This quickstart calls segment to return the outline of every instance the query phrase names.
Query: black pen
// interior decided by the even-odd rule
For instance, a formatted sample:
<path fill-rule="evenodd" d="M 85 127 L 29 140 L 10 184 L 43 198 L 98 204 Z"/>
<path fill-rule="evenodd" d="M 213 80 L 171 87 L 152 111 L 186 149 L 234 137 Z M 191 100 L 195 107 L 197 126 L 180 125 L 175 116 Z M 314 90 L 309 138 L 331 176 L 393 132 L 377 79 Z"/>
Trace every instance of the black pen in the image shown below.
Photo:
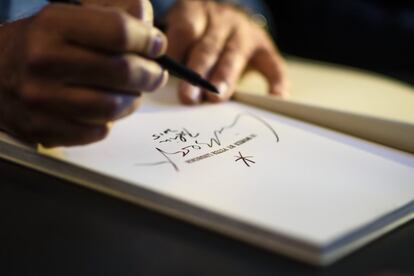
<path fill-rule="evenodd" d="M 179 63 L 175 61 L 171 58 L 165 55 L 155 59 L 155 61 L 165 69 L 172 75 L 176 77 L 186 81 L 195 86 L 203 88 L 211 92 L 219 93 L 218 89 L 212 84 L 194 71 Z M 80 0 L 49 0 L 50 3 L 57 2 L 68 4 L 81 5 Z"/>

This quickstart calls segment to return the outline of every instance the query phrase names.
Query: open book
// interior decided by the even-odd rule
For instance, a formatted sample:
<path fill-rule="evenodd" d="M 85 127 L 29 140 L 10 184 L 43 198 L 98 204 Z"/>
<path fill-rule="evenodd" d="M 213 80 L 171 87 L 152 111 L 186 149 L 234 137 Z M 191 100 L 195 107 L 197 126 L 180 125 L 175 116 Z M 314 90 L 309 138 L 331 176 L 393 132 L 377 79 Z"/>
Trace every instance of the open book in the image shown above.
<path fill-rule="evenodd" d="M 235 98 L 239 101 L 302 120 L 330 128 L 405 151 L 414 153 L 414 88 L 402 83 L 362 71 L 337 66 L 333 67 L 322 63 L 316 63 L 304 62 L 299 59 L 294 59 L 289 61 L 289 74 L 293 84 L 291 96 L 288 101 L 266 96 L 266 83 L 260 75 L 254 73 L 245 77 L 239 89 L 246 93 L 238 93 Z"/>
<path fill-rule="evenodd" d="M 111 134 L 103 141 L 87 146 L 37 151 L 22 145 L 4 135 L 0 137 L 0 153 L 1 157 L 127 201 L 138 204 L 239 239 L 313 264 L 323 265 L 331 263 L 379 236 L 414 217 L 414 155 L 387 147 L 241 103 L 235 102 L 197 107 L 184 107 L 177 102 L 174 89 L 170 86 L 144 99 L 143 107 L 135 114 L 114 124 Z"/>

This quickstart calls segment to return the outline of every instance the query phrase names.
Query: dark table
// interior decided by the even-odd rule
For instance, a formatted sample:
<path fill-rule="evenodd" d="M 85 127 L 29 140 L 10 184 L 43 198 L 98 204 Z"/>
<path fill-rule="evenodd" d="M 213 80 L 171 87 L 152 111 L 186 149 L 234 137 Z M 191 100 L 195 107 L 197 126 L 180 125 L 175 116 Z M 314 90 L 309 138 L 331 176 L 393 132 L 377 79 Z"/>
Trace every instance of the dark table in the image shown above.
<path fill-rule="evenodd" d="M 390 272 L 414 275 L 414 221 L 391 233 L 327 268 L 312 267 L 180 221 L 165 216 L 154 212 L 86 189 L 46 175 L 0 160 L 0 275 L 305 275 L 375 275 Z"/>

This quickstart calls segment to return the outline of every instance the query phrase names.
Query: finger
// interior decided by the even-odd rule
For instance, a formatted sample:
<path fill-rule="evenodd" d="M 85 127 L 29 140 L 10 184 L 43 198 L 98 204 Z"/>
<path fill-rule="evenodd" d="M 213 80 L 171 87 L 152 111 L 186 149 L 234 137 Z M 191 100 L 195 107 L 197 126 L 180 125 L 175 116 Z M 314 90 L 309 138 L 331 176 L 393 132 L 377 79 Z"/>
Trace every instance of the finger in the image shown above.
<path fill-rule="evenodd" d="M 187 62 L 187 66 L 202 76 L 207 77 L 209 76 L 214 66 L 217 62 L 227 40 L 230 35 L 230 28 L 223 25 L 222 27 L 215 16 L 210 16 L 210 20 L 206 31 L 202 38 L 193 46 Z M 185 82 L 179 86 L 180 99 L 185 103 L 190 104 L 201 102 L 202 93 L 201 89 L 195 87 Z"/>
<path fill-rule="evenodd" d="M 70 86 L 64 86 L 59 84 L 55 84 L 36 82 L 26 83 L 22 88 L 21 96 L 23 101 L 30 106 L 39 110 L 49 111 L 61 117 L 69 118 L 73 120 L 93 123 L 96 124 L 105 124 L 111 121 L 117 120 L 126 116 L 133 112 L 137 106 L 137 102 L 138 96 L 124 95 L 113 92 Z"/>
<path fill-rule="evenodd" d="M 126 117 L 132 114 L 138 109 L 141 104 L 142 100 L 142 97 L 135 97 L 130 100 L 132 100 L 130 104 L 129 102 L 126 109 L 124 109 L 124 112 L 120 114 L 119 119 Z"/>
<path fill-rule="evenodd" d="M 126 13 L 115 9 L 99 8 L 95 6 L 89 6 L 79 7 L 67 5 L 58 5 L 54 4 L 47 7 L 37 16 L 37 20 L 40 24 L 45 26 L 47 30 L 54 29 L 56 33 L 64 35 L 65 39 L 78 44 L 95 49 L 114 52 L 135 52 L 146 56 L 155 57 L 165 53 L 167 46 L 167 41 L 165 36 L 161 31 Z"/>
<path fill-rule="evenodd" d="M 92 143 L 104 139 L 109 131 L 108 127 L 105 125 L 90 125 L 72 122 L 56 116 L 50 116 L 52 115 L 38 112 L 33 112 L 29 118 L 29 120 L 19 125 L 24 126 L 16 131 L 16 135 L 20 138 L 30 143 L 40 143 L 46 147 L 67 146 L 82 145 Z"/>
<path fill-rule="evenodd" d="M 204 33 L 207 27 L 208 21 L 207 14 L 202 3 L 195 1 L 179 1 L 168 14 L 166 20 L 167 27 L 166 34 L 169 42 L 167 54 L 178 61 L 182 61 L 186 59 L 185 54 L 191 47 Z"/>
<path fill-rule="evenodd" d="M 129 82 L 132 87 L 139 87 L 141 91 L 148 91 L 146 92 L 154 91 L 165 85 L 168 80 L 169 75 L 167 71 L 162 68 L 159 64 L 153 61 L 145 59 L 135 55 L 126 55 L 125 57 L 129 70 Z"/>
<path fill-rule="evenodd" d="M 272 48 L 265 48 L 256 52 L 253 56 L 251 60 L 251 67 L 257 70 L 264 75 L 267 80 L 269 87 L 269 94 L 275 95 L 283 97 L 287 97 L 289 94 L 289 86 L 285 68 L 285 64 L 283 60 L 277 52 Z"/>
<path fill-rule="evenodd" d="M 236 31 L 227 43 L 223 52 L 218 62 L 212 72 L 209 79 L 211 83 L 217 87 L 220 93 L 218 94 L 210 93 L 206 93 L 206 96 L 209 101 L 215 102 L 219 102 L 227 100 L 231 97 L 234 92 L 237 82 L 242 74 L 250 57 L 250 50 L 245 42 L 241 41 L 242 37 Z"/>
<path fill-rule="evenodd" d="M 168 73 L 159 65 L 155 62 L 133 54 L 109 57 L 102 54 L 75 47 L 60 47 L 62 48 L 48 51 L 29 58 L 29 69 L 33 75 L 54 80 L 59 80 L 65 83 L 72 84 L 103 88 L 110 90 L 115 90 L 128 91 L 132 93 L 137 93 L 137 91 L 153 91 L 165 84 L 168 78 Z"/>

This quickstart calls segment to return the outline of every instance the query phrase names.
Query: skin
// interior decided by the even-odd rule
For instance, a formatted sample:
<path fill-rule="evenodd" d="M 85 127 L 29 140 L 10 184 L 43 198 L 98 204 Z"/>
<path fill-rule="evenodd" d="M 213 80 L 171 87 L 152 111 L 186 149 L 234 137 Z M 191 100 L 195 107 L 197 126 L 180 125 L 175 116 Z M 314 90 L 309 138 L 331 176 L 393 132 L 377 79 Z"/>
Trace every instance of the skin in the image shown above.
<path fill-rule="evenodd" d="M 212 102 L 221 102 L 229 99 L 234 92 L 236 84 L 247 68 L 259 71 L 268 79 L 270 94 L 284 97 L 288 96 L 288 83 L 285 71 L 285 64 L 272 40 L 264 30 L 249 18 L 247 14 L 231 5 L 222 4 L 212 1 L 192 0 L 181 0 L 168 12 L 166 19 L 166 32 L 169 44 L 167 53 L 174 58 L 185 63 L 191 68 L 208 79 L 222 92 L 218 95 L 201 90 L 184 82 L 179 83 L 179 92 L 180 98 L 184 104 L 196 104 L 206 99 Z"/>
<path fill-rule="evenodd" d="M 164 54 L 167 47 L 167 38 L 153 26 L 153 12 L 149 0 L 83 0 L 83 6 L 49 5 L 33 17 L 4 25 L 0 27 L 0 120 L 0 128 L 22 140 L 33 144 L 40 143 L 47 147 L 81 145 L 99 141 L 109 133 L 108 123 L 131 114 L 138 107 L 141 91 L 154 91 L 166 83 L 168 76 L 151 58 Z M 168 13 L 166 19 L 168 42 L 168 54 L 185 63 L 194 70 L 206 77 L 222 91 L 220 95 L 210 94 L 182 81 L 179 86 L 179 96 L 185 104 L 196 104 L 205 99 L 214 102 L 226 101 L 233 94 L 236 83 L 247 67 L 262 72 L 269 82 L 269 92 L 274 95 L 287 96 L 287 84 L 283 61 L 269 36 L 243 12 L 229 5 L 215 3 L 211 1 L 184 0 L 178 2 Z M 154 46 L 156 40 L 160 41 L 158 47 Z"/>
<path fill-rule="evenodd" d="M 94 142 L 102 139 L 107 135 L 109 122 L 125 117 L 137 108 L 141 91 L 154 91 L 167 82 L 168 75 L 162 68 L 150 59 L 165 52 L 167 45 L 165 36 L 158 30 L 152 26 L 152 10 L 149 1 L 129 1 L 135 4 L 116 8 L 97 6 L 95 1 L 87 1 L 83 7 L 55 4 L 49 5 L 33 17 L 8 24 L 0 27 L 0 53 L 2 57 L 0 61 L 0 128 L 28 143 L 41 143 L 46 147 L 80 145 Z"/>

